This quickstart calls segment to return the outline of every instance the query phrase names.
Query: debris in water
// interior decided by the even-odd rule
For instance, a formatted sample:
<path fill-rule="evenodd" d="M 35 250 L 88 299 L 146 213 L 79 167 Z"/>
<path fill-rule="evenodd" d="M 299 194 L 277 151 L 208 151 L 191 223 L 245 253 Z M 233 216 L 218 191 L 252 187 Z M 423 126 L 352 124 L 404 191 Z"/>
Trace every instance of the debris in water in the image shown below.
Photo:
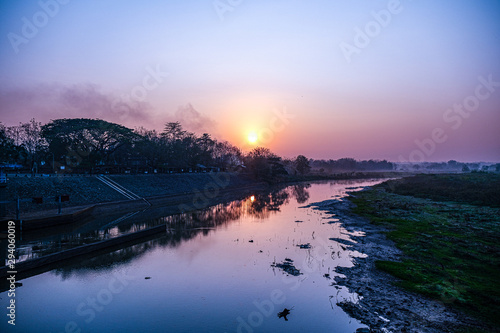
<path fill-rule="evenodd" d="M 298 223 L 302 223 L 304 221 L 300 220 L 297 220 L 294 222 Z"/>
<path fill-rule="evenodd" d="M 284 321 L 288 321 L 287 316 L 288 315 L 290 314 L 290 310 L 286 308 L 285 309 L 277 314 L 278 318 L 282 318 L 282 317 L 286 320 Z"/>
<path fill-rule="evenodd" d="M 305 243 L 307 244 L 298 244 L 297 246 L 301 248 L 302 249 L 310 249 L 311 247 L 310 243 Z"/>
<path fill-rule="evenodd" d="M 281 269 L 287 273 L 291 275 L 296 276 L 302 275 L 302 273 L 292 264 L 293 262 L 293 260 L 286 258 L 284 262 L 282 263 L 276 263 L 276 262 L 271 265 L 272 267 L 276 267 Z"/>
<path fill-rule="evenodd" d="M 250 244 L 251 243 L 255 242 L 253 240 L 249 240 Z"/>
<path fill-rule="evenodd" d="M 152 278 L 148 276 L 144 278 L 147 280 Z"/>

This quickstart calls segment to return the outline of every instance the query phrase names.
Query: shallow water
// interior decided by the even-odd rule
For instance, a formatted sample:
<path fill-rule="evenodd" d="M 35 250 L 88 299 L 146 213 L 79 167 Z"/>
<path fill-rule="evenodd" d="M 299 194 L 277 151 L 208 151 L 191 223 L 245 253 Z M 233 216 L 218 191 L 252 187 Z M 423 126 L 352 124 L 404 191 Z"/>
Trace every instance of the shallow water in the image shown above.
<path fill-rule="evenodd" d="M 349 233 L 343 229 L 335 216 L 306 206 L 311 203 L 345 196 L 346 188 L 351 191 L 382 181 L 340 181 L 295 185 L 266 194 L 255 194 L 246 198 L 193 213 L 159 218 L 141 218 L 141 214 L 130 216 L 118 222 L 102 221 L 104 234 L 120 233 L 162 223 L 167 223 L 166 233 L 152 240 L 86 260 L 79 260 L 65 266 L 21 281 L 23 285 L 16 290 L 16 326 L 14 331 L 5 317 L 0 323 L 0 331 L 35 332 L 321 332 L 354 332 L 361 324 L 344 313 L 336 304 L 341 299 L 358 297 L 334 284 L 335 266 L 352 266 L 352 258 L 363 254 L 344 249 L 344 245 L 329 238 L 349 239 Z M 299 275 L 288 274 L 278 265 L 287 262 L 300 271 Z M 276 314 L 286 308 L 291 310 L 287 321 Z M 0 294 L 3 310 L 8 305 L 7 291 Z"/>

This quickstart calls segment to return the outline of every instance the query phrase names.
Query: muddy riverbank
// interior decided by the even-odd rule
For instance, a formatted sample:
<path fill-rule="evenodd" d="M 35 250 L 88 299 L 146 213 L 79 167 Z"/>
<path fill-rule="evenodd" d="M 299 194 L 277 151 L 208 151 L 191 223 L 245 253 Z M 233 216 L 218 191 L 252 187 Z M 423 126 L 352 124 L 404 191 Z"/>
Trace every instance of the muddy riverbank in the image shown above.
<path fill-rule="evenodd" d="M 339 285 L 347 287 L 351 292 L 355 292 L 360 297 L 356 302 L 348 301 L 342 301 L 338 305 L 350 315 L 370 327 L 373 332 L 428 332 L 432 333 L 445 332 L 481 332 L 486 327 L 476 320 L 445 305 L 443 301 L 432 300 L 421 295 L 404 290 L 394 285 L 396 278 L 376 268 L 376 260 L 400 261 L 402 252 L 385 236 L 386 228 L 372 224 L 368 220 L 355 215 L 351 210 L 354 205 L 348 200 L 330 200 L 311 205 L 319 209 L 335 213 L 347 230 L 353 232 L 362 232 L 363 236 L 350 236 L 355 243 L 347 247 L 368 255 L 363 258 L 354 258 L 355 265 L 350 268 L 338 267 L 337 272 L 342 274 L 346 277 L 336 277 L 336 281 Z M 487 331 L 491 331 L 489 327 Z"/>

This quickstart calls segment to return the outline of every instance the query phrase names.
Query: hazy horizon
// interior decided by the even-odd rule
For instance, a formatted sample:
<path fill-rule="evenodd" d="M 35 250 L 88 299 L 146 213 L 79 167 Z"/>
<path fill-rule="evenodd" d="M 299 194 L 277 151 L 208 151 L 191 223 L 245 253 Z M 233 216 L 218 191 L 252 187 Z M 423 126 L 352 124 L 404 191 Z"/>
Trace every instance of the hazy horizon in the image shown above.
<path fill-rule="evenodd" d="M 8 127 L 34 118 L 43 123 L 60 118 L 99 118 L 133 128 L 141 126 L 161 131 L 167 121 L 180 121 L 185 129 L 199 133 L 208 132 L 241 148 L 264 146 L 281 156 L 292 157 L 301 154 L 313 159 L 334 159 L 349 157 L 363 160 L 420 161 L 500 162 L 500 4 L 496 1 L 371 1 L 306 2 L 296 1 L 199 1 L 181 2 L 156 0 L 146 2 L 94 1 L 43 0 L 18 3 L 0 1 L 1 33 L 0 121 Z M 257 133 L 257 142 L 251 143 L 246 139 L 251 132 Z"/>

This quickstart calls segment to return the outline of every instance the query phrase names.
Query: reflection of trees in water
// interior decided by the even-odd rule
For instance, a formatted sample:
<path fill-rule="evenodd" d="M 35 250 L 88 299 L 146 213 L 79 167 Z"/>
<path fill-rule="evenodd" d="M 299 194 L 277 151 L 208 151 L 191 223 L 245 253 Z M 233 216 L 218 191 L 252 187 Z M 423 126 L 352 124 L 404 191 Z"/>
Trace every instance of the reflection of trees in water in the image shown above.
<path fill-rule="evenodd" d="M 228 204 L 220 204 L 203 210 L 157 218 L 156 225 L 166 224 L 166 233 L 158 234 L 158 238 L 144 242 L 92 258 L 83 261 L 75 265 L 71 265 L 57 270 L 57 273 L 65 278 L 71 275 L 72 272 L 90 270 L 95 271 L 97 270 L 102 271 L 109 270 L 116 266 L 125 264 L 141 256 L 152 249 L 160 247 L 176 247 L 183 242 L 191 239 L 199 235 L 206 235 L 217 227 L 239 218 L 244 211 L 243 208 L 250 199 L 240 201 L 234 201 Z"/>
<path fill-rule="evenodd" d="M 289 192 L 285 189 L 278 189 L 266 194 L 258 194 L 254 196 L 255 200 L 250 203 L 248 211 L 249 214 L 258 218 L 263 219 L 268 218 L 273 211 L 279 211 L 281 205 L 289 203 Z"/>
<path fill-rule="evenodd" d="M 70 276 L 72 272 L 90 270 L 106 270 L 111 269 L 117 265 L 123 265 L 141 256 L 150 250 L 159 247 L 177 247 L 183 242 L 194 238 L 199 235 L 208 235 L 212 230 L 248 215 L 263 219 L 267 218 L 274 212 L 278 211 L 282 205 L 288 204 L 291 197 L 296 199 L 298 203 L 304 203 L 309 197 L 309 184 L 299 184 L 275 190 L 265 194 L 256 194 L 253 201 L 249 198 L 224 204 L 219 204 L 203 210 L 161 217 L 139 222 L 135 221 L 123 222 L 119 225 L 102 230 L 97 230 L 81 235 L 67 235 L 65 239 L 49 244 L 42 244 L 47 247 L 40 250 L 35 257 L 63 250 L 63 249 L 107 239 L 117 235 L 133 232 L 160 225 L 166 225 L 166 233 L 158 234 L 157 238 L 107 253 L 94 258 L 84 260 L 74 265 L 67 266 L 56 271 L 64 277 Z"/>
<path fill-rule="evenodd" d="M 296 199 L 297 203 L 301 204 L 306 202 L 308 200 L 310 196 L 309 191 L 306 189 L 312 186 L 309 184 L 297 184 L 299 185 L 295 185 L 291 186 L 291 190 L 292 194 Z"/>

